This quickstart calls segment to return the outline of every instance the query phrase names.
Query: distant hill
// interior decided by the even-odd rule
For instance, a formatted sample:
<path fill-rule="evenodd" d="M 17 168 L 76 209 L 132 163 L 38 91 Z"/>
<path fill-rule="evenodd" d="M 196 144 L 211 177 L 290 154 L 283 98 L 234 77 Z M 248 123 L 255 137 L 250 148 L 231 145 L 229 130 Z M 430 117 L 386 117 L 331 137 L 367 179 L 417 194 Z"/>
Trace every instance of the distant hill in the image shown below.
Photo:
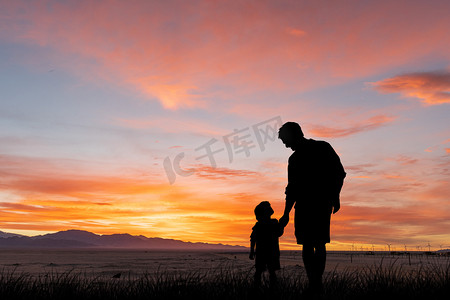
<path fill-rule="evenodd" d="M 444 249 L 436 251 L 438 253 L 449 253 L 450 251 L 450 249 Z"/>
<path fill-rule="evenodd" d="M 1 232 L 0 239 L 0 248 L 113 248 L 161 250 L 246 250 L 246 247 L 220 244 L 199 243 L 185 242 L 178 240 L 158 238 L 149 238 L 142 236 L 135 236 L 127 234 L 98 235 L 87 231 L 75 230 L 68 230 L 55 233 L 29 237 Z"/>
<path fill-rule="evenodd" d="M 23 235 L 11 233 L 7 233 L 7 232 L 0 231 L 0 238 L 18 237 L 23 236 Z"/>

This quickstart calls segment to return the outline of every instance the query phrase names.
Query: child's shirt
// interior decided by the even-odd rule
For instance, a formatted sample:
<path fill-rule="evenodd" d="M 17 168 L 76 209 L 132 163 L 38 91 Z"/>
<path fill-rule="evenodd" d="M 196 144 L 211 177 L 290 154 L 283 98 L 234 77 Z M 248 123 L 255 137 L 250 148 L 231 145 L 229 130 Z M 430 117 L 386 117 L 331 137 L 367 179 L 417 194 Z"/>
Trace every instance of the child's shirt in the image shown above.
<path fill-rule="evenodd" d="M 279 237 L 282 236 L 284 229 L 278 222 L 278 220 L 274 219 L 270 219 L 266 221 L 259 221 L 253 226 L 251 235 L 250 239 L 256 243 L 256 256 L 260 258 L 265 257 L 280 257 L 279 242 Z"/>

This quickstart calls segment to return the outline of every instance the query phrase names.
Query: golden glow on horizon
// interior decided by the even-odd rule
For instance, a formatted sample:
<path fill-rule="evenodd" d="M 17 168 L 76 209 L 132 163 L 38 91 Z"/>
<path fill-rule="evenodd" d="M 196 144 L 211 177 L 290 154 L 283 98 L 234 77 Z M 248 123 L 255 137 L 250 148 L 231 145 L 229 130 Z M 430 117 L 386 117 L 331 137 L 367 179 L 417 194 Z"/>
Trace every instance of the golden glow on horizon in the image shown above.
<path fill-rule="evenodd" d="M 94 177 L 81 183 L 72 177 L 69 182 L 77 182 L 78 191 L 74 194 L 72 184 L 64 184 L 63 176 L 58 176 L 58 188 L 50 189 L 34 184 L 21 184 L 17 187 L 22 193 L 26 192 L 23 198 L 15 203 L 5 202 L 0 203 L 0 217 L 3 231 L 19 232 L 52 232 L 70 229 L 88 230 L 98 234 L 127 233 L 152 237 L 170 238 L 196 242 L 228 243 L 246 246 L 250 230 L 254 223 L 253 207 L 263 199 L 271 202 L 276 212 L 274 217 L 279 218 L 283 208 L 283 200 L 275 201 L 277 193 L 268 191 L 265 195 L 246 194 L 240 193 L 214 194 L 214 186 L 210 189 L 204 190 L 203 196 L 190 188 L 184 186 L 152 185 L 131 179 L 120 178 L 116 180 L 106 177 Z M 418 216 L 405 211 L 403 207 L 392 207 L 388 210 L 384 207 L 357 207 L 345 205 L 339 214 L 333 215 L 332 232 L 340 244 L 371 244 L 370 240 L 366 242 L 357 239 L 359 235 L 364 240 L 373 235 L 373 244 L 379 247 L 386 242 L 381 242 L 384 234 L 404 234 L 404 224 L 410 224 L 410 235 L 422 235 L 425 229 L 429 233 L 438 232 L 442 225 L 434 221 L 445 217 L 447 212 L 434 208 L 427 200 L 420 209 L 422 215 Z M 291 223 L 281 241 L 283 249 L 296 249 Z M 421 194 L 431 200 L 444 194 L 436 189 L 430 194 Z M 330 244 L 331 249 L 341 249 L 339 245 Z M 421 224 L 424 228 L 414 229 L 413 225 Z M 446 189 L 446 183 L 442 181 L 442 189 Z M 48 178 L 49 182 L 55 182 L 53 178 Z M 399 179 L 395 176 L 386 178 Z M 215 195 L 213 199 L 207 195 Z"/>

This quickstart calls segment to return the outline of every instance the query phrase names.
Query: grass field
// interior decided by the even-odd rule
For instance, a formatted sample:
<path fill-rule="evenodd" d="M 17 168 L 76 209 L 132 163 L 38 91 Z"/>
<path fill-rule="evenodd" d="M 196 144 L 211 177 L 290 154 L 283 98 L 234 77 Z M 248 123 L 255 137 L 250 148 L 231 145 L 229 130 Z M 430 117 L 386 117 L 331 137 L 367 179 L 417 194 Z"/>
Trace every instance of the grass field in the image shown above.
<path fill-rule="evenodd" d="M 254 269 L 250 267 L 236 269 L 230 264 L 216 268 L 179 272 L 179 273 L 161 269 L 150 272 L 122 274 L 120 278 L 76 271 L 55 272 L 51 271 L 39 274 L 32 274 L 5 267 L 0 274 L 0 299 L 9 299 L 114 299 L 263 299 L 296 299 L 307 298 L 304 293 L 307 283 L 303 268 L 284 268 L 278 272 L 279 282 L 275 288 L 270 288 L 266 282 L 256 289 L 252 280 Z M 450 293 L 450 262 L 447 257 L 424 264 L 418 264 L 412 267 L 407 267 L 396 260 L 380 261 L 376 264 L 355 267 L 337 268 L 328 271 L 324 278 L 324 293 L 315 298 L 325 299 L 446 299 Z"/>

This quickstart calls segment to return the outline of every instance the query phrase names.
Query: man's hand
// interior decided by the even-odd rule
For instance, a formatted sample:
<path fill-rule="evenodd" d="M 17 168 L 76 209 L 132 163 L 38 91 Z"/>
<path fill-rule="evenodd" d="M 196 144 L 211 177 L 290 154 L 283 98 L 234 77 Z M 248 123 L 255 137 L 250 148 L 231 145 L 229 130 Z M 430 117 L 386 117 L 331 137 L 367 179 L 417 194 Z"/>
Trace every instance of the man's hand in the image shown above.
<path fill-rule="evenodd" d="M 280 218 L 279 223 L 283 228 L 286 227 L 289 222 L 289 214 L 285 214 Z"/>
<path fill-rule="evenodd" d="M 254 252 L 250 252 L 249 258 L 250 260 L 254 260 Z"/>
<path fill-rule="evenodd" d="M 337 213 L 340 209 L 340 205 L 341 204 L 337 203 L 333 205 L 333 214 Z"/>

